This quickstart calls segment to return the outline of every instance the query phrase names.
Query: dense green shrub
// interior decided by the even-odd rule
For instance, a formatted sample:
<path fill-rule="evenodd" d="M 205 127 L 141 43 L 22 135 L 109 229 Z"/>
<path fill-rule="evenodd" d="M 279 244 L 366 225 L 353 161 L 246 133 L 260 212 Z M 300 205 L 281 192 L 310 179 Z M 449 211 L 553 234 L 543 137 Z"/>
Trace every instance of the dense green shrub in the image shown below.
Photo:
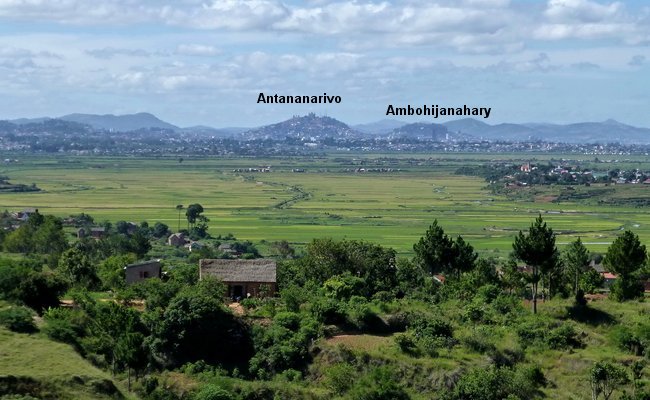
<path fill-rule="evenodd" d="M 209 384 L 202 387 L 192 398 L 194 400 L 234 400 L 234 396 L 226 390 L 216 385 Z"/>
<path fill-rule="evenodd" d="M 396 378 L 396 371 L 391 368 L 386 366 L 382 366 L 373 369 L 362 378 L 357 383 L 350 391 L 348 398 L 358 400 L 406 400 L 410 398 L 403 386 L 399 384 Z"/>
<path fill-rule="evenodd" d="M 31 270 L 19 265 L 0 267 L 0 291 L 5 299 L 20 302 L 40 313 L 49 307 L 55 307 L 59 305 L 59 297 L 67 290 L 68 286 L 66 282 L 58 276 L 49 272 L 43 272 Z M 7 275 L 3 275 L 6 271 Z"/>
<path fill-rule="evenodd" d="M 619 277 L 612 285 L 610 289 L 610 298 L 619 301 L 625 301 L 625 300 L 641 298 L 643 297 L 644 289 L 642 284 L 635 277 L 631 277 L 626 279 Z"/>
<path fill-rule="evenodd" d="M 496 347 L 493 341 L 494 336 L 484 327 L 479 326 L 474 329 L 466 336 L 461 339 L 461 343 L 465 346 L 472 351 L 482 354 L 484 354 L 490 351 L 495 351 Z"/>
<path fill-rule="evenodd" d="M 0 324 L 15 332 L 24 333 L 28 333 L 35 332 L 37 329 L 33 320 L 34 312 L 26 307 L 18 306 L 10 306 L 10 307 L 0 310 Z"/>
<path fill-rule="evenodd" d="M 484 322 L 486 317 L 486 313 L 484 308 L 482 305 L 475 302 L 473 302 L 466 305 L 464 309 L 463 316 L 464 320 L 475 323 L 480 322 Z"/>
<path fill-rule="evenodd" d="M 325 372 L 325 385 L 335 393 L 341 395 L 348 391 L 353 386 L 355 378 L 355 369 L 350 364 L 344 363 L 338 363 L 327 368 Z"/>
<path fill-rule="evenodd" d="M 493 284 L 488 284 L 478 288 L 475 296 L 475 300 L 483 303 L 490 304 L 500 295 L 501 291 L 499 287 Z"/>
<path fill-rule="evenodd" d="M 417 353 L 417 345 L 416 340 L 413 335 L 409 332 L 402 333 L 398 333 L 392 338 L 400 350 L 405 353 L 413 355 Z"/>
<path fill-rule="evenodd" d="M 278 313 L 269 327 L 255 326 L 253 332 L 255 354 L 251 359 L 249 364 L 251 373 L 259 378 L 265 379 L 289 369 L 302 370 L 310 360 L 309 347 L 314 339 L 320 335 L 320 325 L 313 319 L 309 317 L 304 317 L 294 313 L 284 312 Z"/>
<path fill-rule="evenodd" d="M 538 366 L 524 366 L 519 368 L 495 367 L 472 369 L 460 378 L 453 390 L 442 396 L 444 400 L 463 400 L 467 399 L 478 400 L 500 400 L 504 399 L 513 400 L 524 400 L 542 398 L 539 388 L 546 385 L 546 379 Z"/>
<path fill-rule="evenodd" d="M 520 298 L 518 296 L 504 293 L 502 292 L 495 298 L 491 304 L 491 307 L 495 310 L 497 314 L 502 315 L 513 313 L 517 313 L 523 311 Z"/>
<path fill-rule="evenodd" d="M 387 325 L 390 332 L 403 332 L 411 325 L 414 318 L 413 313 L 400 311 L 396 313 L 388 315 L 386 318 Z"/>
<path fill-rule="evenodd" d="M 349 326 L 362 332 L 380 333 L 388 331 L 388 326 L 371 308 L 370 304 L 363 297 L 353 296 L 348 303 L 347 310 L 347 321 Z"/>
<path fill-rule="evenodd" d="M 346 312 L 342 303 L 334 299 L 325 297 L 318 297 L 312 301 L 310 311 L 313 317 L 318 321 L 324 324 L 341 324 L 345 322 L 346 318 Z"/>
<path fill-rule="evenodd" d="M 565 323 L 558 327 L 547 332 L 545 340 L 547 345 L 552 349 L 566 349 L 571 347 L 575 347 L 579 344 L 577 340 L 577 334 L 573 326 L 569 324 Z"/>
<path fill-rule="evenodd" d="M 615 344 L 620 348 L 638 356 L 648 353 L 650 346 L 650 324 L 640 324 L 633 327 L 622 325 L 615 327 L 612 331 L 611 336 Z"/>
<path fill-rule="evenodd" d="M 51 339 L 74 345 L 78 348 L 79 344 L 79 339 L 85 335 L 86 327 L 88 323 L 88 318 L 84 311 L 80 309 L 58 308 L 50 308 L 42 315 L 46 323 L 42 331 L 47 334 Z"/>
<path fill-rule="evenodd" d="M 529 319 L 525 320 L 517 326 L 516 331 L 520 342 L 523 347 L 534 345 L 546 347 L 553 349 L 566 349 L 572 347 L 578 347 L 580 344 L 577 333 L 572 325 L 568 323 L 554 323 L 545 320 L 539 319 Z"/>
<path fill-rule="evenodd" d="M 433 338 L 437 337 L 448 338 L 453 338 L 453 328 L 448 322 L 434 318 L 430 319 L 425 317 L 419 317 L 413 321 L 412 328 L 417 339 L 428 337 Z"/>

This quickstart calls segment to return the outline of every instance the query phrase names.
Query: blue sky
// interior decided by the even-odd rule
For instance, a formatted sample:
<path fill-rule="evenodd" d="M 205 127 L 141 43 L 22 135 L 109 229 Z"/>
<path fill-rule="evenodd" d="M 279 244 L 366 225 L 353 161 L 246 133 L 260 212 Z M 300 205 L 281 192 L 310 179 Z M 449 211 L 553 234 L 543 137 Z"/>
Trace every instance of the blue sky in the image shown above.
<path fill-rule="evenodd" d="M 612 119 L 650 128 L 650 3 L 642 1 L 566 0 L 530 1 L 501 0 L 305 1 L 243 0 L 0 0 L 0 119 L 45 116 L 54 117 L 74 112 L 106 114 L 150 112 L 176 125 L 253 126 L 275 122 L 306 112 L 326 114 L 352 124 L 384 119 L 387 104 L 492 107 L 489 123 L 512 122 L 548 122 L 563 123 Z M 259 93 L 290 95 L 341 95 L 341 105 L 283 105 L 255 104 Z"/>

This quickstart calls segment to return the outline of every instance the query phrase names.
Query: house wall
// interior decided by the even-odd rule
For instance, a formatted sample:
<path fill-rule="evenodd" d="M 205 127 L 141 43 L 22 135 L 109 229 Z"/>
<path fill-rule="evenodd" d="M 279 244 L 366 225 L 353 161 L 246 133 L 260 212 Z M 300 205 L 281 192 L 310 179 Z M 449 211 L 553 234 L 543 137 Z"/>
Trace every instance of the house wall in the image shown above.
<path fill-rule="evenodd" d="M 160 263 L 156 262 L 156 263 L 145 264 L 132 267 L 126 268 L 125 272 L 126 276 L 126 283 L 129 284 L 137 282 L 142 281 L 149 278 L 160 278 L 161 267 Z"/>
<path fill-rule="evenodd" d="M 268 296 L 274 296 L 277 290 L 276 283 L 260 282 L 227 282 L 228 291 L 226 292 L 227 297 L 233 299 L 236 295 L 236 286 L 240 286 L 242 289 L 242 293 L 241 297 L 242 299 L 246 298 L 249 292 L 251 297 L 261 297 L 262 293 Z"/>

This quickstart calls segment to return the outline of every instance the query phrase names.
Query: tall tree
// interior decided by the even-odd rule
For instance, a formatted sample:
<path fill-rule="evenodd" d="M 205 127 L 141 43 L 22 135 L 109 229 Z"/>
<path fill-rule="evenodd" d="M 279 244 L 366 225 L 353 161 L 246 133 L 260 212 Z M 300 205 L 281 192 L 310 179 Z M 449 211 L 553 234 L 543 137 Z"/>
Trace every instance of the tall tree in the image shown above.
<path fill-rule="evenodd" d="M 538 285 L 542 275 L 554 269 L 558 262 L 558 251 L 555 244 L 555 235 L 552 229 L 547 226 L 540 214 L 531 225 L 527 234 L 520 231 L 513 244 L 513 253 L 516 259 L 523 261 L 531 268 L 531 273 L 530 280 L 532 287 L 532 304 L 533 312 L 537 313 L 537 299 Z"/>
<path fill-rule="evenodd" d="M 517 292 L 525 288 L 526 284 L 524 275 L 518 268 L 516 260 L 511 258 L 502 265 L 501 283 L 503 288 L 507 289 L 509 294 L 513 294 L 513 291 Z"/>
<path fill-rule="evenodd" d="M 60 275 L 66 279 L 74 286 L 79 285 L 85 288 L 94 288 L 99 282 L 96 268 L 87 257 L 80 249 L 74 247 L 65 251 L 61 256 L 59 260 L 57 271 Z"/>
<path fill-rule="evenodd" d="M 423 237 L 413 246 L 417 259 L 424 269 L 433 274 L 441 272 L 447 269 L 452 257 L 452 249 L 453 241 L 445 234 L 443 229 L 438 224 L 437 218 L 430 226 Z"/>
<path fill-rule="evenodd" d="M 200 217 L 204 210 L 202 206 L 200 204 L 196 203 L 195 204 L 191 204 L 187 207 L 186 214 L 187 219 L 188 223 L 188 230 L 190 230 L 194 225 L 199 217 Z"/>
<path fill-rule="evenodd" d="M 575 241 L 571 242 L 564 251 L 563 256 L 565 263 L 567 274 L 571 277 L 573 286 L 573 292 L 575 296 L 581 288 L 580 285 L 582 275 L 589 267 L 589 262 L 590 256 L 589 252 L 584 245 L 579 236 Z"/>
<path fill-rule="evenodd" d="M 616 388 L 625 384 L 628 382 L 627 374 L 624 368 L 617 364 L 613 364 L 607 361 L 598 361 L 592 368 L 590 371 L 590 381 L 592 392 L 592 400 L 598 400 L 602 394 L 603 400 L 608 400 L 611 396 Z"/>
<path fill-rule="evenodd" d="M 471 271 L 475 268 L 478 256 L 473 247 L 460 236 L 459 235 L 452 244 L 451 252 L 451 256 L 449 268 L 449 272 L 459 279 L 462 273 Z"/>
<path fill-rule="evenodd" d="M 638 236 L 631 231 L 626 231 L 615 239 L 608 249 L 604 259 L 604 265 L 608 267 L 609 271 L 618 274 L 618 278 L 612 288 L 613 297 L 620 301 L 635 298 L 643 294 L 643 288 L 639 283 L 637 277 L 637 272 L 643 267 L 646 262 L 647 258 L 646 246 L 641 244 Z"/>

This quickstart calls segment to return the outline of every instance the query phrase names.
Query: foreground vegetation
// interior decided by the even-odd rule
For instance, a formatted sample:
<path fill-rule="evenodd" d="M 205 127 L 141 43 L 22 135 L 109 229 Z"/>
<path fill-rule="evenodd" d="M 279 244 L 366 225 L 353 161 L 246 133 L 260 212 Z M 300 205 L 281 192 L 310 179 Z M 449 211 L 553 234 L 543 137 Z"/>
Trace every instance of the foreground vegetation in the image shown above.
<path fill-rule="evenodd" d="M 459 174 L 460 169 L 492 162 L 481 155 L 439 155 L 353 155 L 284 159 L 115 158 L 79 157 L 26 158 L 5 166 L 3 173 L 14 184 L 41 190 L 0 193 L 0 206 L 9 210 L 1 216 L 0 303 L 0 397 L 27 398 L 256 399 L 295 398 L 316 399 L 531 399 L 538 398 L 647 399 L 650 391 L 650 309 L 640 284 L 649 277 L 646 244 L 650 241 L 650 219 L 640 206 L 650 199 L 647 186 L 594 181 L 567 189 L 565 185 L 494 187 L 484 177 Z M 224 300 L 225 287 L 218 281 L 198 279 L 198 258 L 245 257 L 277 257 L 279 294 L 232 305 Z M 124 280 L 124 265 L 153 257 L 162 259 L 165 277 L 127 286 Z M 202 246 L 192 251 L 166 245 L 166 236 L 180 229 Z M 588 265 L 597 260 L 619 276 L 609 292 L 602 292 L 603 278 Z M 616 164 L 617 169 L 650 168 L 644 157 Z M 531 158 L 518 155 L 498 155 L 512 169 Z M 79 227 L 89 233 L 94 226 L 103 229 L 101 237 L 76 237 Z M 534 155 L 538 163 L 556 163 L 560 155 Z M 19 218 L 8 212 L 30 207 L 41 210 Z M 583 160 L 583 167 L 595 171 L 603 161 Z M 249 172 L 253 168 L 270 166 L 272 172 Z M 228 244 L 233 253 L 223 251 L 220 244 Z"/>
<path fill-rule="evenodd" d="M 102 238 L 85 237 L 70 241 L 62 220 L 35 211 L 20 226 L 2 236 L 2 247 L 15 253 L 13 259 L 0 259 L 1 326 L 0 395 L 45 398 L 91 398 L 135 396 L 146 399 L 264 399 L 287 398 L 324 399 L 534 399 L 538 398 L 647 399 L 650 394 L 650 312 L 641 284 L 650 277 L 647 250 L 635 232 L 625 230 L 608 246 L 602 263 L 618 276 L 608 297 L 598 293 L 603 279 L 588 266 L 593 257 L 578 238 L 561 253 L 556 246 L 557 234 L 540 214 L 514 237 L 508 259 L 480 257 L 469 240 L 448 233 L 435 218 L 413 245 L 413 257 L 399 257 L 394 249 L 366 241 L 323 238 L 309 241 L 301 253 L 285 242 L 277 242 L 279 295 L 227 304 L 223 283 L 213 279 L 198 280 L 197 257 L 233 257 L 215 249 L 219 239 L 209 239 L 202 205 L 195 203 L 186 208 L 187 234 L 203 240 L 204 247 L 191 253 L 178 249 L 164 255 L 166 277 L 125 285 L 124 266 L 158 251 L 170 229 L 162 222 L 134 224 L 121 221 L 105 226 Z M 65 219 L 82 227 L 94 219 L 83 213 Z M 238 243 L 247 258 L 261 255 L 252 243 Z"/>

